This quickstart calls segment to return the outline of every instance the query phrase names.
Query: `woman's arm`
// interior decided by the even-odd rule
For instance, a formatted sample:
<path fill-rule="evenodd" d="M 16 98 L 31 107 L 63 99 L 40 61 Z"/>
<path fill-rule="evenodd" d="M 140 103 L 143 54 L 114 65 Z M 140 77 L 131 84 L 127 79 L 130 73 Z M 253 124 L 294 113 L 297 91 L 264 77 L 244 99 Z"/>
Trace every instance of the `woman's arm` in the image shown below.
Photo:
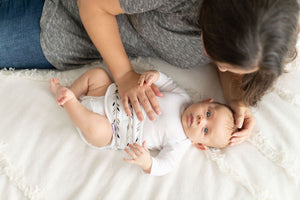
<path fill-rule="evenodd" d="M 117 80 L 119 79 L 127 73 L 132 70 L 130 63 L 123 46 L 119 33 L 117 21 L 115 15 L 123 13 L 123 11 L 118 0 L 78 0 L 78 6 L 81 19 L 84 26 L 89 36 L 100 53 L 109 69 L 114 79 Z"/>
<path fill-rule="evenodd" d="M 237 101 L 242 101 L 242 91 L 240 88 L 241 81 L 242 79 L 242 75 L 236 74 L 226 71 L 227 72 L 222 72 L 219 70 L 218 69 L 218 73 L 222 88 L 224 96 L 225 99 L 227 103 L 229 103 Z"/>
<path fill-rule="evenodd" d="M 234 113 L 235 122 L 236 126 L 240 129 L 238 132 L 233 133 L 232 137 L 230 141 L 230 145 L 233 145 L 241 143 L 249 137 L 252 132 L 253 129 L 255 124 L 255 120 L 250 110 L 244 103 L 242 99 L 242 91 L 240 88 L 241 83 L 242 79 L 242 75 L 236 74 L 229 72 L 222 72 L 218 70 L 219 76 L 223 91 L 224 97 L 229 106 L 233 109 Z"/>
<path fill-rule="evenodd" d="M 128 115 L 131 115 L 128 102 L 130 101 L 139 119 L 143 121 L 143 115 L 140 106 L 140 101 L 150 119 L 154 120 L 155 116 L 153 110 L 153 108 L 158 115 L 160 112 L 160 108 L 155 95 L 158 94 L 153 92 L 153 88 L 155 86 L 144 88 L 137 85 L 139 76 L 132 68 L 130 62 L 123 46 L 119 32 L 117 21 L 115 15 L 123 13 L 119 0 L 78 0 L 78 6 L 81 19 L 84 26 L 89 36 L 100 53 L 112 75 L 114 80 L 118 86 L 119 91 L 125 110 Z"/>

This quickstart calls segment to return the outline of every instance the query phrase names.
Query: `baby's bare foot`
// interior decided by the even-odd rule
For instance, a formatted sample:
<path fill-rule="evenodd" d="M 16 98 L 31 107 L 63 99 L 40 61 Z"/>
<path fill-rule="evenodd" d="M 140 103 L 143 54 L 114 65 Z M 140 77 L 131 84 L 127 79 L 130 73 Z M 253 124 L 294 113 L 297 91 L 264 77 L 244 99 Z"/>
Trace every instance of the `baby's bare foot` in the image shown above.
<path fill-rule="evenodd" d="M 52 78 L 48 81 L 50 81 L 50 89 L 53 94 L 56 95 L 57 91 L 57 89 L 61 86 L 60 82 L 57 78 L 53 77 L 55 78 Z"/>
<path fill-rule="evenodd" d="M 58 79 L 56 78 L 51 78 L 50 81 L 50 89 L 52 92 L 56 97 L 56 99 L 59 105 L 63 105 L 64 104 L 71 99 L 75 97 L 72 91 L 65 87 L 61 85 Z"/>

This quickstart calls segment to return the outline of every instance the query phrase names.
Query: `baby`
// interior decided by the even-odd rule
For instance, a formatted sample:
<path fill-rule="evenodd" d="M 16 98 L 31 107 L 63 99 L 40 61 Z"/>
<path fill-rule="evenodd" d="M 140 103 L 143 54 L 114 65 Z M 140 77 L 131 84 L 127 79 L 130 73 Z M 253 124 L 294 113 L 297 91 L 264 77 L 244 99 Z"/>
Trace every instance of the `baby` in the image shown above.
<path fill-rule="evenodd" d="M 213 102 L 211 98 L 200 102 L 192 104 L 190 97 L 185 91 L 177 86 L 172 80 L 162 73 L 153 70 L 142 73 L 136 87 L 149 87 L 153 83 L 159 88 L 161 96 L 158 100 L 161 109 L 161 113 L 154 122 L 147 118 L 143 121 L 139 121 L 135 113 L 131 116 L 127 116 L 123 108 L 116 84 L 112 83 L 110 78 L 106 71 L 100 68 L 95 68 L 89 70 L 81 76 L 73 83 L 69 89 L 61 85 L 58 79 L 54 78 L 50 79 L 50 88 L 56 97 L 58 104 L 63 106 L 73 122 L 78 127 L 78 131 L 84 142 L 94 148 L 101 149 L 124 149 L 131 159 L 123 158 L 126 162 L 139 165 L 146 173 L 158 176 L 166 174 L 174 168 L 180 160 L 191 143 L 201 150 L 205 150 L 209 147 L 223 148 L 227 146 L 232 134 L 235 130 L 234 121 L 232 112 L 227 106 Z M 149 150 L 156 150 L 160 150 L 158 155 L 154 157 L 151 156 Z"/>

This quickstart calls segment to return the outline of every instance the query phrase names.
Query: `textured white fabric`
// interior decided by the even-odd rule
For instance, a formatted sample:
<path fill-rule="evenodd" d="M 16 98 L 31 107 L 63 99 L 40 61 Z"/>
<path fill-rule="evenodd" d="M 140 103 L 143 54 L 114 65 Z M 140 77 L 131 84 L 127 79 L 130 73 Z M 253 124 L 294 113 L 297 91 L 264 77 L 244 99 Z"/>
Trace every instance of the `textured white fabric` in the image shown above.
<path fill-rule="evenodd" d="M 300 110 L 299 106 L 300 84 L 300 63 L 298 59 L 286 68 L 290 72 L 283 75 L 278 81 L 271 92 L 266 95 L 257 107 L 252 110 L 257 122 L 255 132 L 249 140 L 239 146 L 229 147 L 223 150 L 211 149 L 205 152 L 192 147 L 188 149 L 179 165 L 170 173 L 162 177 L 157 177 L 146 175 L 136 166 L 125 163 L 122 159 L 126 154 L 122 151 L 98 151 L 92 149 L 82 142 L 64 109 L 56 104 L 49 89 L 49 78 L 55 76 L 62 80 L 63 84 L 69 85 L 88 68 L 62 72 L 58 71 L 36 70 L 13 71 L 5 70 L 0 71 L 0 171 L 0 199 L 10 200 L 21 199 L 54 199 L 58 200 L 113 199 L 203 199 L 224 200 L 241 199 L 245 200 L 260 199 L 285 199 L 294 200 L 299 199 L 300 189 L 300 163 L 299 159 L 300 149 Z M 177 69 L 159 60 L 147 59 L 132 60 L 135 69 L 140 70 L 156 68 L 172 77 L 181 86 L 187 90 L 194 100 L 213 97 L 218 101 L 224 101 L 216 73 L 212 67 L 208 66 L 199 69 L 187 70 Z M 103 64 L 94 64 L 99 67 Z"/>

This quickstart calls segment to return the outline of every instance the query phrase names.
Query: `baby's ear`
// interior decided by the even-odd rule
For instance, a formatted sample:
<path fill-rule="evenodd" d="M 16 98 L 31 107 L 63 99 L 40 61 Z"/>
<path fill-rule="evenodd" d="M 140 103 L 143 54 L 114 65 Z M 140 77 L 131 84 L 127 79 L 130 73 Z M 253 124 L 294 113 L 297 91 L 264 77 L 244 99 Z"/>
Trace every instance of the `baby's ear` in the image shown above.
<path fill-rule="evenodd" d="M 207 150 L 207 146 L 204 145 L 200 143 L 193 143 L 193 145 L 197 148 L 201 150 L 205 150 L 203 151 Z"/>
<path fill-rule="evenodd" d="M 209 103 L 213 102 L 213 98 L 208 98 L 210 99 L 206 99 L 200 102 L 204 103 L 209 102 Z"/>

